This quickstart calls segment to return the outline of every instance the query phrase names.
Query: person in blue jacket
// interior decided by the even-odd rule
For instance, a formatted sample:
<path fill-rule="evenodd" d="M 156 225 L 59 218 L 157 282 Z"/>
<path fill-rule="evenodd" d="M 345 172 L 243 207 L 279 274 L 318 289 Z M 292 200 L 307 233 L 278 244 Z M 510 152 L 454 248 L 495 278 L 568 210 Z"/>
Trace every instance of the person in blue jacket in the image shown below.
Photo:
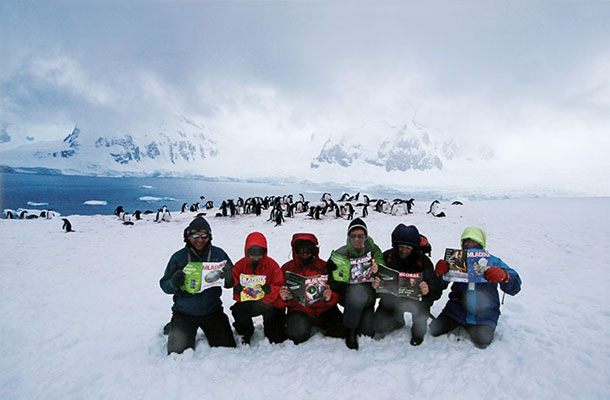
<path fill-rule="evenodd" d="M 210 346 L 235 347 L 236 345 L 228 318 L 223 309 L 221 298 L 222 288 L 218 286 L 214 286 L 197 293 L 188 293 L 185 283 L 185 277 L 184 266 L 200 263 L 213 263 L 222 262 L 226 263 L 221 274 L 224 281 L 224 287 L 229 288 L 233 287 L 232 269 L 233 265 L 228 255 L 222 249 L 211 244 L 212 232 L 208 222 L 202 217 L 196 217 L 183 232 L 185 247 L 173 254 L 168 263 L 163 276 L 160 280 L 161 289 L 168 294 L 173 294 L 172 318 L 169 325 L 169 334 L 167 346 L 168 353 L 181 353 L 188 348 L 195 348 L 195 339 L 198 328 L 202 328 Z"/>
<path fill-rule="evenodd" d="M 495 330 L 500 313 L 500 302 L 498 292 L 498 285 L 503 292 L 514 296 L 521 290 L 521 280 L 517 272 L 504 263 L 501 259 L 490 254 L 489 268 L 484 272 L 484 277 L 489 282 L 479 283 L 471 283 L 453 282 L 449 296 L 449 300 L 441 313 L 430 325 L 430 332 L 432 336 L 438 336 L 449 332 L 459 326 L 464 326 L 475 346 L 482 349 L 486 348 L 493 340 Z M 461 237 L 462 249 L 486 249 L 486 233 L 480 227 L 467 227 Z M 447 273 L 449 266 L 446 260 L 438 260 L 434 271 L 440 276 Z M 448 282 L 444 282 L 444 287 L 448 287 Z"/>

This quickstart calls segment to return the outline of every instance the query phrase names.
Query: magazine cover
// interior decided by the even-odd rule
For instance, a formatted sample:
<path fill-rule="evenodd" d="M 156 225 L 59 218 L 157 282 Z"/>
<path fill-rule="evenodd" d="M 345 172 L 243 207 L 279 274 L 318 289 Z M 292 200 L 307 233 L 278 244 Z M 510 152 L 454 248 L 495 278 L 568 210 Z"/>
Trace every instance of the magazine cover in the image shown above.
<path fill-rule="evenodd" d="M 253 301 L 262 299 L 265 295 L 262 287 L 266 282 L 266 276 L 262 275 L 252 275 L 240 274 L 240 284 L 242 285 L 243 289 L 240 296 L 241 301 Z"/>
<path fill-rule="evenodd" d="M 461 249 L 454 249 L 446 248 L 444 259 L 449 263 L 449 269 L 445 275 L 443 276 L 443 280 L 451 282 L 468 282 L 467 264 L 464 259 L 465 255 Z"/>
<path fill-rule="evenodd" d="M 349 284 L 368 282 L 372 282 L 374 280 L 372 275 L 373 275 L 371 270 L 372 266 L 372 256 L 370 251 L 367 254 L 355 259 L 350 259 L 350 277 Z"/>
<path fill-rule="evenodd" d="M 222 270 L 226 264 L 226 260 L 219 262 L 190 262 L 182 269 L 185 274 L 185 283 L 182 289 L 187 292 L 193 294 L 199 293 L 211 287 L 222 286 L 223 271 Z"/>
<path fill-rule="evenodd" d="M 487 251 L 480 249 L 469 249 L 467 252 L 468 281 L 476 283 L 488 282 L 484 277 L 484 273 L 489 267 L 490 255 Z"/>
<path fill-rule="evenodd" d="M 302 306 L 309 306 L 323 299 L 323 293 L 327 286 L 328 275 L 319 275 L 308 277 L 307 278 L 292 272 L 288 271 L 285 274 L 285 283 L 290 292 L 289 299 L 296 299 Z"/>
<path fill-rule="evenodd" d="M 287 300 L 296 299 L 300 304 L 304 304 L 305 300 L 305 278 L 302 276 L 297 274 L 290 271 L 286 271 L 284 275 L 285 280 L 285 284 L 288 289 L 290 293 Z"/>
<path fill-rule="evenodd" d="M 446 249 L 444 258 L 449 264 L 449 270 L 443 277 L 444 281 L 455 282 L 463 282 L 478 283 L 487 282 L 483 275 L 485 271 L 490 267 L 488 265 L 490 256 L 487 251 L 480 249 L 470 249 L 466 250 L 456 249 Z"/>
<path fill-rule="evenodd" d="M 380 264 L 378 274 L 381 280 L 376 292 L 383 293 L 387 293 L 402 297 L 407 297 L 420 300 L 422 295 L 421 290 L 419 286 L 422 279 L 421 273 L 412 273 L 400 272 Z"/>
<path fill-rule="evenodd" d="M 323 299 L 323 294 L 327 287 L 328 275 L 317 275 L 305 279 L 305 305 L 310 306 L 315 303 Z"/>

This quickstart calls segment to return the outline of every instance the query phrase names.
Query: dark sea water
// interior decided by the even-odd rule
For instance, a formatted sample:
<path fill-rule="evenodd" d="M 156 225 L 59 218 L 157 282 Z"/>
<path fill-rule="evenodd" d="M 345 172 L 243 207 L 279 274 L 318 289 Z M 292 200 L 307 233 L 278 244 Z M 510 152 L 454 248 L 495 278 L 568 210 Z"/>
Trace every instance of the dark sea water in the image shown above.
<path fill-rule="evenodd" d="M 179 210 L 184 202 L 191 204 L 199 201 L 202 207 L 207 200 L 213 200 L 217 208 L 224 199 L 246 198 L 252 196 L 279 196 L 292 194 L 297 201 L 301 192 L 306 200 L 319 201 L 322 193 L 330 192 L 335 200 L 339 199 L 345 190 L 341 188 L 327 188 L 320 186 L 305 184 L 293 184 L 289 185 L 243 182 L 222 182 L 183 178 L 121 178 L 13 173 L 0 173 L 0 211 L 7 209 L 52 209 L 63 215 L 79 215 L 112 214 L 116 207 L 122 205 L 127 212 L 151 210 L 155 211 L 166 204 L 170 211 Z M 368 193 L 372 195 L 379 195 L 390 197 L 395 196 L 399 193 Z M 84 204 L 92 201 L 104 202 L 107 204 Z M 200 200 L 200 196 L 205 196 L 204 201 Z"/>

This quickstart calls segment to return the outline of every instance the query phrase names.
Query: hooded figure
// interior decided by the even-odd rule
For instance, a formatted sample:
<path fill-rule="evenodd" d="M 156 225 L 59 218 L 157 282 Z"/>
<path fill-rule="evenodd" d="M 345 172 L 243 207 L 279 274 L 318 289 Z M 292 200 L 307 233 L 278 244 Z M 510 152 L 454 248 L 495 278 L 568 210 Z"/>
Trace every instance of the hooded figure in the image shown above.
<path fill-rule="evenodd" d="M 422 243 L 427 244 L 427 240 L 424 241 L 417 228 L 413 225 L 407 226 L 401 223 L 391 233 L 392 247 L 383 253 L 384 265 L 400 273 L 418 274 L 420 282 L 418 284 L 421 297 L 417 298 L 403 297 L 393 293 L 378 293 L 381 299 L 374 316 L 375 331 L 379 334 L 384 334 L 405 326 L 404 313 L 408 312 L 412 314 L 411 338 L 410 344 L 415 346 L 422 343 L 427 329 L 427 320 L 430 314 L 430 308 L 434 301 L 441 297 L 444 282 L 435 274 L 432 262 L 424 253 L 421 248 Z M 377 279 L 373 286 L 377 289 L 381 281 Z"/>
<path fill-rule="evenodd" d="M 487 282 L 480 283 L 456 282 L 452 283 L 448 301 L 440 315 L 430 325 L 430 332 L 434 337 L 448 332 L 461 325 L 465 327 L 476 347 L 485 348 L 493 341 L 494 333 L 500 314 L 500 302 L 498 292 L 498 287 L 504 292 L 510 295 L 515 295 L 521 290 L 521 280 L 517 272 L 504 263 L 500 258 L 490 254 L 484 276 Z M 478 227 L 467 227 L 461 236 L 462 249 L 486 249 L 486 234 L 484 230 Z M 435 269 L 437 275 L 442 276 L 448 271 L 448 263 L 444 260 L 438 260 Z M 443 288 L 448 287 L 448 282 L 443 282 Z"/>
<path fill-rule="evenodd" d="M 235 284 L 234 289 L 234 298 L 236 302 L 231 308 L 235 321 L 234 326 L 238 334 L 242 335 L 243 344 L 249 344 L 254 331 L 252 316 L 263 315 L 264 333 L 271 343 L 279 343 L 285 339 L 282 327 L 283 321 L 283 311 L 273 306 L 278 297 L 280 289 L 284 282 L 282 272 L 277 262 L 267 255 L 267 242 L 265 236 L 259 232 L 254 232 L 247 235 L 244 251 L 245 256 L 236 263 L 232 271 Z M 247 284 L 247 282 L 261 282 L 264 278 L 264 284 Z"/>
<path fill-rule="evenodd" d="M 322 298 L 318 300 L 309 300 L 313 303 L 308 304 L 307 297 L 299 299 L 290 294 L 287 286 L 283 286 L 275 305 L 280 308 L 287 307 L 288 311 L 286 325 L 287 336 L 296 344 L 306 341 L 311 336 L 314 325 L 321 329 L 325 335 L 333 337 L 344 337 L 344 329 L 342 325 L 342 314 L 336 305 L 339 299 L 339 295 L 331 290 L 329 284 L 317 285 L 304 283 L 305 290 L 315 290 L 322 291 Z M 318 243 L 316 236 L 310 233 L 298 233 L 293 235 L 291 243 L 292 251 L 292 259 L 281 267 L 286 279 L 286 273 L 293 273 L 305 278 L 318 277 L 327 278 L 326 271 L 326 262 L 320 259 Z"/>

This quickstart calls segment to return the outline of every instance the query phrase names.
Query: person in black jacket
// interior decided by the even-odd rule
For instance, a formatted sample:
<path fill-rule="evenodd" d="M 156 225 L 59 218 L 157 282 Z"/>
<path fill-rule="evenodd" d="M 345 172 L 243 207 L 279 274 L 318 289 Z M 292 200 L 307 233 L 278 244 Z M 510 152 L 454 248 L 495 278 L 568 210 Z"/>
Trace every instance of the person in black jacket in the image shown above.
<path fill-rule="evenodd" d="M 232 271 L 233 265 L 229 257 L 222 249 L 211 244 L 212 234 L 209 224 L 203 217 L 196 217 L 184 231 L 185 247 L 173 254 L 168 263 L 163 276 L 160 280 L 161 289 L 168 294 L 173 294 L 172 318 L 168 330 L 169 335 L 167 347 L 168 354 L 173 353 L 181 353 L 188 348 L 195 348 L 195 339 L 198 328 L 202 328 L 210 346 L 235 347 L 236 345 L 228 318 L 223 309 L 221 298 L 222 288 L 218 286 L 210 287 L 200 292 L 194 292 L 185 286 L 186 277 L 184 269 L 187 265 L 205 264 L 210 265 L 217 263 L 225 265 L 219 276 L 224 278 L 224 288 L 231 288 L 233 284 Z"/>
<path fill-rule="evenodd" d="M 384 334 L 405 326 L 404 312 L 410 312 L 412 316 L 411 339 L 409 344 L 416 346 L 422 343 L 427 329 L 427 320 L 430 313 L 430 308 L 434 301 L 440 298 L 442 291 L 442 279 L 435 274 L 432 262 L 421 250 L 422 237 L 416 227 L 412 225 L 399 224 L 392 233 L 392 248 L 387 250 L 383 253 L 384 265 L 399 272 L 416 273 L 422 273 L 422 280 L 419 284 L 422 296 L 420 301 L 406 297 L 401 297 L 386 293 L 379 293 L 380 302 L 373 318 L 375 333 Z M 380 278 L 376 276 L 373 286 L 376 290 L 380 283 Z"/>

